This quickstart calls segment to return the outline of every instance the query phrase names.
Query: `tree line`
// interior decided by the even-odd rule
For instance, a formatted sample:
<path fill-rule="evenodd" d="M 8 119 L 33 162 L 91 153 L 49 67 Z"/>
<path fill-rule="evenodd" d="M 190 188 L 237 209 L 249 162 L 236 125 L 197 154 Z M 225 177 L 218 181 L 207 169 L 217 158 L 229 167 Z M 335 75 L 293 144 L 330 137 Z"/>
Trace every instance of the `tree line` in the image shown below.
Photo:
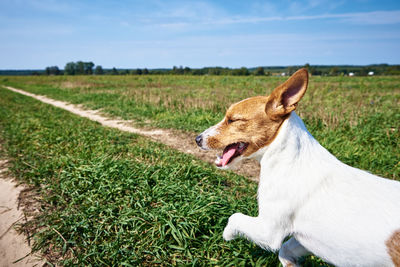
<path fill-rule="evenodd" d="M 50 75 L 146 75 L 153 74 L 192 75 L 232 75 L 243 76 L 254 75 L 259 76 L 282 75 L 291 75 L 298 69 L 302 67 L 306 67 L 311 75 L 331 76 L 350 75 L 360 76 L 375 75 L 400 75 L 400 65 L 379 64 L 363 66 L 341 65 L 311 65 L 307 63 L 305 65 L 287 66 L 277 66 L 249 68 L 244 67 L 238 68 L 216 67 L 208 67 L 192 69 L 188 67 L 174 66 L 170 69 L 152 69 L 150 70 L 146 68 L 142 69 L 119 69 L 115 68 L 109 69 L 103 69 L 101 65 L 96 65 L 92 62 L 88 62 L 79 61 L 75 62 L 68 62 L 62 70 L 55 66 L 50 66 L 46 68 L 43 74 Z M 39 75 L 43 73 L 31 73 Z"/>

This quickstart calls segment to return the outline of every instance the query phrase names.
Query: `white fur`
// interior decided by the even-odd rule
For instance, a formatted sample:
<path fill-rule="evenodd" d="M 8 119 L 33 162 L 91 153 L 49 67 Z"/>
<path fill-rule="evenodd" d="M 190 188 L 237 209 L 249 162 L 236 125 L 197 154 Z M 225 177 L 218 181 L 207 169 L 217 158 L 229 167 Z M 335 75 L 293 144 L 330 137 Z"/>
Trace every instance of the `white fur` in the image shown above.
<path fill-rule="evenodd" d="M 239 235 L 247 238 L 265 249 L 276 250 L 281 249 L 279 257 L 283 265 L 294 264 L 299 257 L 310 252 L 337 266 L 394 266 L 387 251 L 385 243 L 395 231 L 400 229 L 400 183 L 373 175 L 367 172 L 348 166 L 337 159 L 318 143 L 307 130 L 302 121 L 294 111 L 283 124 L 275 140 L 267 146 L 252 155 L 260 161 L 261 167 L 258 197 L 259 213 L 258 217 L 252 217 L 237 213 L 231 216 L 223 234 L 224 240 L 230 240 Z M 293 237 L 282 246 L 284 239 L 289 236 Z"/>
<path fill-rule="evenodd" d="M 207 129 L 202 133 L 201 132 L 202 139 L 203 137 L 203 142 L 202 142 L 200 147 L 205 150 L 209 150 L 210 149 L 207 144 L 207 138 L 211 136 L 217 135 L 219 133 L 217 129 L 218 129 L 223 122 L 224 121 L 222 121 L 217 124 Z"/>

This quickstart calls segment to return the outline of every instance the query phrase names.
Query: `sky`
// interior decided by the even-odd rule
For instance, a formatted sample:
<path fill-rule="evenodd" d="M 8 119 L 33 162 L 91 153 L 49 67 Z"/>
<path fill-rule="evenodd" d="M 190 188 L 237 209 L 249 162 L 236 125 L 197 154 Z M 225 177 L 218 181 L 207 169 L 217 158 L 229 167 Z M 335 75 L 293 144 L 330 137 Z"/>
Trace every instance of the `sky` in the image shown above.
<path fill-rule="evenodd" d="M 57 66 L 62 69 L 68 61 L 91 61 L 106 68 L 171 68 L 175 66 L 198 68 L 209 66 L 232 67 L 281 66 L 310 64 L 315 65 L 347 64 L 354 65 L 379 64 L 379 63 L 400 64 L 400 1 L 340 0 L 269 1 L 249 0 L 244 1 L 226 0 L 183 1 L 173 0 L 113 1 L 91 0 L 0 0 L 0 69 L 42 69 L 48 66 Z"/>

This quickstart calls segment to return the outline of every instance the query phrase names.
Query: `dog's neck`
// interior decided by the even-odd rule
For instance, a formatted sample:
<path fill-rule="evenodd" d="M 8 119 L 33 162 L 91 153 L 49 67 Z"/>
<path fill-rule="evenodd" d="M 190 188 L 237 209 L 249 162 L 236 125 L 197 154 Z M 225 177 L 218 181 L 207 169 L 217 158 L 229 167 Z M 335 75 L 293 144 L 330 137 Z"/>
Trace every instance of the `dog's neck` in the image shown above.
<path fill-rule="evenodd" d="M 261 167 L 258 194 L 258 201 L 265 204 L 259 206 L 259 215 L 266 216 L 272 212 L 285 213 L 290 213 L 294 211 L 299 203 L 303 203 L 309 197 L 311 193 L 321 187 L 320 184 L 327 182 L 332 176 L 332 172 L 338 169 L 342 170 L 345 165 L 338 160 L 317 142 L 307 130 L 304 124 L 298 115 L 293 111 L 289 118 L 284 121 L 274 141 L 269 145 L 259 150 L 255 156 L 260 162 Z M 281 207 L 280 212 L 275 208 L 271 208 L 264 203 L 276 203 L 277 200 L 284 200 L 285 207 Z"/>
<path fill-rule="evenodd" d="M 292 112 L 288 119 L 283 122 L 275 139 L 271 144 L 261 149 L 254 154 L 254 158 L 260 162 L 262 170 L 270 173 L 274 173 L 278 174 L 284 172 L 287 174 L 289 172 L 295 172 L 299 174 L 303 171 L 310 173 L 312 168 L 319 168 L 318 162 L 324 161 L 325 165 L 328 161 L 338 165 L 339 162 L 336 158 L 320 145 L 316 139 L 309 133 L 300 117 L 294 112 Z"/>

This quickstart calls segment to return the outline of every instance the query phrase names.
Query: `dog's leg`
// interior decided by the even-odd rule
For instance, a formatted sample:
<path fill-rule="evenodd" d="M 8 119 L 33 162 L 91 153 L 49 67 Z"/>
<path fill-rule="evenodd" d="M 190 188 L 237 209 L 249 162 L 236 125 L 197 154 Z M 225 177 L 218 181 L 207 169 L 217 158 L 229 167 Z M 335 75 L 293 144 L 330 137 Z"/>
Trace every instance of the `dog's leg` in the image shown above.
<path fill-rule="evenodd" d="M 310 252 L 305 248 L 293 237 L 283 244 L 279 252 L 279 259 L 283 266 L 286 267 L 292 267 L 299 266 L 298 263 L 298 259 L 303 256 L 310 254 Z"/>
<path fill-rule="evenodd" d="M 234 239 L 238 235 L 243 236 L 259 245 L 265 249 L 278 250 L 280 247 L 283 240 L 286 235 L 278 224 L 276 227 L 265 219 L 266 218 L 248 216 L 240 213 L 236 213 L 230 216 L 228 223 L 224 230 L 223 234 L 223 238 L 227 241 Z"/>

